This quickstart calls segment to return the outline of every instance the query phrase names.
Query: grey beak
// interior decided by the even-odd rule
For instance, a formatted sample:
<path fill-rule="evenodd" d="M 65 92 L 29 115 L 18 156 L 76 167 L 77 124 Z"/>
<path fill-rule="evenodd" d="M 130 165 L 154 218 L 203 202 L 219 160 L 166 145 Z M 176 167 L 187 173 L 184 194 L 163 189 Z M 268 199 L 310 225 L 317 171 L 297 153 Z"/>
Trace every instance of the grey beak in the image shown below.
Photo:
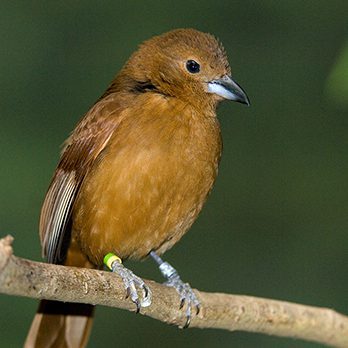
<path fill-rule="evenodd" d="M 213 80 L 208 83 L 208 92 L 216 94 L 226 99 L 242 103 L 248 106 L 250 105 L 249 99 L 246 93 L 238 83 L 233 80 L 231 76 L 225 75 L 222 78 Z"/>

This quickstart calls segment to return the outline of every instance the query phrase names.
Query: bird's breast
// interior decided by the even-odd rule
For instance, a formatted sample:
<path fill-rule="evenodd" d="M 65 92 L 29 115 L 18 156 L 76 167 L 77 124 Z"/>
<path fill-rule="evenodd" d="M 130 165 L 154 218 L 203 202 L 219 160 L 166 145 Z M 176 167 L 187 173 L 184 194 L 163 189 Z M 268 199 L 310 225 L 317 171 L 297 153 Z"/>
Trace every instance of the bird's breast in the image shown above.
<path fill-rule="evenodd" d="M 215 117 L 204 117 L 185 107 L 178 108 L 171 106 L 166 108 L 162 106 L 155 109 L 133 111 L 132 116 L 125 116 L 110 140 L 106 149 L 100 156 L 85 179 L 75 205 L 73 215 L 73 229 L 82 249 L 94 264 L 101 264 L 103 256 L 109 252 L 114 252 L 123 258 L 143 258 L 152 250 L 163 252 L 172 246 L 188 229 L 196 218 L 215 180 L 221 151 L 221 144 L 219 126 Z"/>

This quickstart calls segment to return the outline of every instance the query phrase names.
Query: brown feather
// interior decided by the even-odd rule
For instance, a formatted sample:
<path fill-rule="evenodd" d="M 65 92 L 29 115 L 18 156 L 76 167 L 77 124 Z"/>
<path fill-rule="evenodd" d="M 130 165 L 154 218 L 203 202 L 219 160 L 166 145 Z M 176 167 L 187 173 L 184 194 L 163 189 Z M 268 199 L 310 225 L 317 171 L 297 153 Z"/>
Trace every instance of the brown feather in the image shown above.
<path fill-rule="evenodd" d="M 23 348 L 82 348 L 86 346 L 90 334 L 93 317 L 93 306 L 81 304 L 64 303 L 44 300 L 40 302 L 39 309 L 35 316 L 25 343 Z"/>
<path fill-rule="evenodd" d="M 191 29 L 179 29 L 148 40 L 133 54 L 102 96 L 80 122 L 65 143 L 59 163 L 45 198 L 40 217 L 40 234 L 43 251 L 49 262 L 58 263 L 81 267 L 101 267 L 104 255 L 112 251 L 122 258 L 145 258 L 151 250 L 162 253 L 174 245 L 190 227 L 197 217 L 211 189 L 216 177 L 222 148 L 219 123 L 216 117 L 216 107 L 225 95 L 211 92 L 210 83 L 231 73 L 226 54 L 221 44 L 211 35 Z M 62 306 L 63 312 L 55 312 L 56 304 L 47 301 L 41 304 L 39 312 L 35 318 L 25 347 L 85 347 L 92 320 L 92 307 L 87 306 L 87 312 L 79 316 L 78 306 L 70 304 Z M 198 74 L 189 73 L 186 64 L 189 59 L 199 62 L 201 69 Z"/>
<path fill-rule="evenodd" d="M 49 187 L 41 212 L 40 223 L 40 235 L 43 251 L 43 255 L 47 257 L 48 262 L 55 263 L 59 263 L 63 262 L 66 255 L 68 244 L 70 237 L 70 228 L 69 224 L 73 205 L 78 191 L 83 180 L 93 162 L 103 150 L 106 146 L 114 130 L 118 126 L 120 115 L 117 111 L 121 109 L 113 100 L 111 97 L 100 101 L 93 107 L 81 121 L 74 132 L 66 142 L 61 158 L 54 176 Z M 63 243 L 66 238 L 68 243 Z"/>
<path fill-rule="evenodd" d="M 78 195 L 73 211 L 73 232 L 83 251 L 94 264 L 101 265 L 103 257 L 109 252 L 114 252 L 122 258 L 143 258 L 152 250 L 163 252 L 174 244 L 189 228 L 198 214 L 215 179 L 221 151 L 221 141 L 218 121 L 212 112 L 202 115 L 190 105 L 154 93 L 137 97 L 134 103 L 124 111 L 122 121 L 112 136 L 107 147 L 104 151 L 102 161 L 95 163 L 86 177 Z"/>

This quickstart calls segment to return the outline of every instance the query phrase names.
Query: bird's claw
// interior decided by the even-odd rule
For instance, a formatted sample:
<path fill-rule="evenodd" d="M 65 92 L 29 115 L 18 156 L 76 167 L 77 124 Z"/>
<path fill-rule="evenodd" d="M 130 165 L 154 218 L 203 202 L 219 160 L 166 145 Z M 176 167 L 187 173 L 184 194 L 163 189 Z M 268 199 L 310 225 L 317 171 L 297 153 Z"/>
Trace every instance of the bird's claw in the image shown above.
<path fill-rule="evenodd" d="M 186 313 L 186 322 L 183 328 L 188 328 L 190 324 L 192 316 L 192 308 L 195 308 L 196 314 L 197 315 L 199 314 L 201 306 L 199 301 L 196 295 L 193 291 L 191 287 L 188 283 L 184 283 L 178 275 L 174 274 L 173 276 L 168 279 L 165 283 L 166 286 L 174 287 L 180 296 L 180 304 L 179 308 L 182 309 L 186 306 L 185 315 Z"/>
<path fill-rule="evenodd" d="M 190 324 L 192 316 L 192 308 L 196 308 L 196 315 L 198 315 L 201 307 L 200 302 L 189 284 L 182 281 L 178 273 L 168 262 L 164 262 L 161 257 L 157 255 L 155 251 L 151 251 L 150 255 L 158 265 L 160 270 L 162 274 L 167 280 L 164 284 L 168 286 L 172 287 L 176 289 L 180 296 L 180 304 L 179 308 L 182 309 L 186 306 L 185 315 L 186 313 L 186 322 L 183 328 L 187 328 Z"/>
<path fill-rule="evenodd" d="M 126 291 L 126 298 L 130 298 L 132 302 L 136 305 L 136 313 L 139 313 L 141 307 L 147 307 L 151 304 L 152 296 L 151 291 L 141 278 L 137 276 L 130 270 L 125 267 L 119 262 L 115 261 L 112 265 L 112 271 L 118 274 L 122 278 Z M 139 287 L 142 291 L 142 295 L 140 299 L 137 289 Z"/>

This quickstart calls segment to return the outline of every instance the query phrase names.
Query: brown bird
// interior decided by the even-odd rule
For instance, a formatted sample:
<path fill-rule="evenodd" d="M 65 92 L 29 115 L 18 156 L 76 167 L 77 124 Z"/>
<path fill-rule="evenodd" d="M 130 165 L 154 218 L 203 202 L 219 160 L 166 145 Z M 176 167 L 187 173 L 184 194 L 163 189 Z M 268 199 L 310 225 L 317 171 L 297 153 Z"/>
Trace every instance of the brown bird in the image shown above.
<path fill-rule="evenodd" d="M 121 259 L 141 259 L 151 255 L 159 265 L 168 285 L 174 287 L 180 294 L 181 304 L 186 306 L 187 326 L 191 317 L 191 307 L 199 311 L 199 301 L 188 284 L 183 283 L 174 268 L 162 260 L 159 256 L 174 245 L 190 227 L 197 217 L 211 189 L 217 174 L 222 147 L 219 123 L 216 116 L 217 105 L 223 98 L 250 105 L 248 98 L 242 89 L 231 77 L 231 71 L 224 48 L 212 35 L 189 29 L 178 29 L 153 38 L 143 43 L 127 62 L 106 91 L 79 123 L 66 142 L 43 204 L 40 221 L 40 234 L 43 252 L 48 262 L 80 267 L 101 268 L 104 262 L 122 277 L 128 294 L 137 307 L 150 305 L 152 295 L 146 284 L 123 265 Z M 66 304 L 49 301 L 42 301 L 32 324 L 25 347 L 84 347 L 87 343 L 93 312 L 92 306 L 80 304 Z"/>

